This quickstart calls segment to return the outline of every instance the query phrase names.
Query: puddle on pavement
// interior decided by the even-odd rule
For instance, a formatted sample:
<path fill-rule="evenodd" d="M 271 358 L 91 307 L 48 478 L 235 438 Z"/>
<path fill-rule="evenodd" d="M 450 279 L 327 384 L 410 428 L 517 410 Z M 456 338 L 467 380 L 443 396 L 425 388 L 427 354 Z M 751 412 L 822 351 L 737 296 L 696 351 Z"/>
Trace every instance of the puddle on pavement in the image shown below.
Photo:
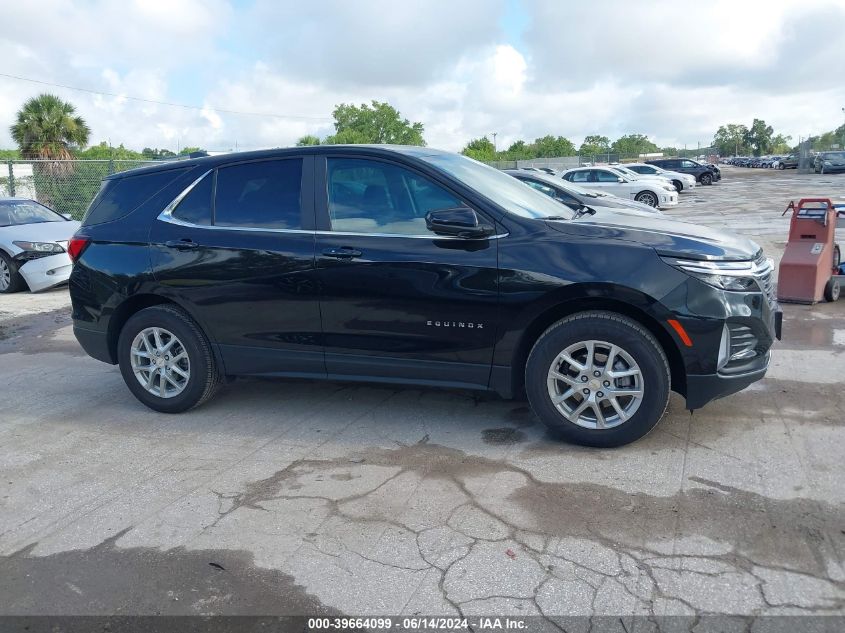
<path fill-rule="evenodd" d="M 511 445 L 526 441 L 525 433 L 517 429 L 505 427 L 506 428 L 498 428 L 486 429 L 482 431 L 482 439 L 484 443 L 491 445 Z"/>
<path fill-rule="evenodd" d="M 293 578 L 278 571 L 254 567 L 251 553 L 234 550 L 187 550 L 181 547 L 164 551 L 153 548 L 117 548 L 115 542 L 125 531 L 89 550 L 75 550 L 38 557 L 28 555 L 36 544 L 9 556 L 0 556 L 0 593 L 3 597 L 0 613 L 20 615 L 54 614 L 71 615 L 106 615 L 118 613 L 124 615 L 340 615 L 337 611 L 329 608 L 294 582 Z"/>

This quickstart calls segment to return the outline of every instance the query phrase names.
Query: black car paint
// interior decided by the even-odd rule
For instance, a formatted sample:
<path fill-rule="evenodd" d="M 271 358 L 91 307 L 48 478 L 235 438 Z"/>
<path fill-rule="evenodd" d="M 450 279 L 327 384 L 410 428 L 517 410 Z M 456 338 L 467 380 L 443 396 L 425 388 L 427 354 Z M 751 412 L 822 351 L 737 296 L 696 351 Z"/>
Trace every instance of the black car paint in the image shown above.
<path fill-rule="evenodd" d="M 702 164 L 690 159 L 668 158 L 670 159 L 659 159 L 647 160 L 646 163 L 656 166 L 669 171 L 674 171 L 693 175 L 699 183 L 703 174 L 709 173 L 713 182 L 718 182 L 721 178 L 721 170 L 714 165 L 708 164 Z M 685 165 L 683 161 L 689 161 L 693 165 Z"/>
<path fill-rule="evenodd" d="M 656 336 L 671 363 L 673 389 L 685 396 L 690 410 L 745 387 L 766 373 L 767 353 L 730 375 L 715 371 L 722 326 L 729 321 L 750 325 L 766 351 L 774 338 L 775 304 L 760 292 L 741 293 L 721 291 L 663 262 L 660 255 L 719 260 L 749 260 L 760 254 L 752 242 L 686 223 L 607 212 L 571 220 L 542 220 L 517 217 L 424 160 L 428 149 L 367 146 L 336 146 L 263 151 L 196 159 L 178 164 L 184 173 L 131 212 L 114 221 L 84 225 L 80 232 L 92 241 L 75 264 L 70 280 L 75 334 L 86 351 L 99 360 L 116 364 L 116 341 L 123 323 L 138 309 L 168 301 L 183 307 L 206 333 L 225 374 L 336 378 L 491 389 L 509 398 L 521 390 L 525 360 L 535 339 L 550 325 L 565 315 L 588 309 L 610 309 L 635 318 Z M 493 234 L 479 239 L 405 237 L 331 233 L 327 209 L 326 156 L 358 157 L 396 163 L 445 187 L 474 210 Z M 157 220 L 160 211 L 201 174 L 232 162 L 292 156 L 303 158 L 302 230 L 293 232 L 250 231 L 185 227 Z M 694 343 L 686 346 L 668 321 L 677 319 Z M 192 240 L 196 247 L 178 248 L 179 240 Z M 359 255 L 337 257 L 338 249 Z"/>

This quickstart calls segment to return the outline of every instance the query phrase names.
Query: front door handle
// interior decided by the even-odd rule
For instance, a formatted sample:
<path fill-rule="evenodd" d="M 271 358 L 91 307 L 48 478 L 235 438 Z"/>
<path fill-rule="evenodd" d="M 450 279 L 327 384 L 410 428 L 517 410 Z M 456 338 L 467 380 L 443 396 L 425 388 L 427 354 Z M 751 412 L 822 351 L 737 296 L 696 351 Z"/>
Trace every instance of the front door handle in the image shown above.
<path fill-rule="evenodd" d="M 325 256 L 340 259 L 350 259 L 357 258 L 362 256 L 362 252 L 358 250 L 348 247 L 331 247 L 323 250 L 322 254 Z"/>
<path fill-rule="evenodd" d="M 165 246 L 169 248 L 175 248 L 181 251 L 184 250 L 196 249 L 200 245 L 189 238 L 184 238 L 179 240 L 170 240 L 165 242 Z"/>

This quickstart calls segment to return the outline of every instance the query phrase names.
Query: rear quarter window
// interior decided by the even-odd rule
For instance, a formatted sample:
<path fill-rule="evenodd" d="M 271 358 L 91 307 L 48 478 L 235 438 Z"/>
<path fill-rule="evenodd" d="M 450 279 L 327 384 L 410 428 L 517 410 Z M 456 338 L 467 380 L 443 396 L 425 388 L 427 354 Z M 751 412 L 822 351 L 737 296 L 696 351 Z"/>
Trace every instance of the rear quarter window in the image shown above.
<path fill-rule="evenodd" d="M 83 217 L 82 225 L 85 226 L 110 222 L 126 216 L 186 172 L 187 168 L 182 169 L 172 169 L 105 180 L 97 194 Z"/>

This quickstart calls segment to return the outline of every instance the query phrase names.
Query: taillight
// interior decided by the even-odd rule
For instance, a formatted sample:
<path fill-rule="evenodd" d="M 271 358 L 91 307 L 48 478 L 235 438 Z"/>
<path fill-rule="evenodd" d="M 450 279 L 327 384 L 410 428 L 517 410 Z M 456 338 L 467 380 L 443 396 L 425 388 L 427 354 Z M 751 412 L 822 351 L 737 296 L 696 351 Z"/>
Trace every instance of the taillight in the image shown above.
<path fill-rule="evenodd" d="M 67 247 L 67 252 L 71 260 L 75 263 L 89 245 L 91 240 L 87 236 L 75 235 L 70 240 Z"/>

